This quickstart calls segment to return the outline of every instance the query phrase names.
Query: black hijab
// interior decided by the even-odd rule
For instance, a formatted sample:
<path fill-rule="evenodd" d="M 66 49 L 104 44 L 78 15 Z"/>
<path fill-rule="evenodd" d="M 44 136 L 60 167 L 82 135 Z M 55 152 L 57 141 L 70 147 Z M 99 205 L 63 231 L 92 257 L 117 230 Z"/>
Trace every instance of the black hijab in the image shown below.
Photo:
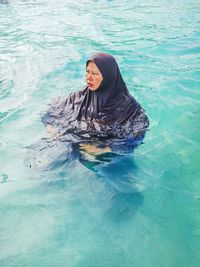
<path fill-rule="evenodd" d="M 146 115 L 138 102 L 130 95 L 121 75 L 118 65 L 114 57 L 105 53 L 97 53 L 89 58 L 86 63 L 86 68 L 90 61 L 95 63 L 103 76 L 103 80 L 96 91 L 92 91 L 86 86 L 80 91 L 73 93 L 66 97 L 59 97 L 51 104 L 47 114 L 44 115 L 42 119 L 45 124 L 50 124 L 57 128 L 62 135 L 65 135 L 71 133 L 84 137 L 90 137 L 127 138 L 135 138 L 144 133 L 148 127 L 149 123 Z"/>

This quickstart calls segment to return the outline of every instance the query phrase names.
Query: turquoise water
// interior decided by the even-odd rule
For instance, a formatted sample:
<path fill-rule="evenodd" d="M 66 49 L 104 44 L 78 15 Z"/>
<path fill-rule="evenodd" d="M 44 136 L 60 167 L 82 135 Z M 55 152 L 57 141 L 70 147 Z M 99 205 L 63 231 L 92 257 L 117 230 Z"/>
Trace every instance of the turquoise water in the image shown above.
<path fill-rule="evenodd" d="M 58 267 L 189 267 L 200 267 L 200 169 L 199 165 L 200 145 L 200 63 L 200 4 L 198 0 L 116 1 L 101 0 L 97 1 L 46 1 L 42 0 L 30 1 L 5 1 L 0 1 L 0 267 L 7 267 Z M 51 98 L 80 89 L 84 85 L 85 61 L 90 54 L 99 51 L 111 53 L 116 57 L 125 80 L 131 92 L 144 107 L 149 115 L 151 126 L 144 143 L 134 151 L 134 155 L 120 161 L 115 166 L 108 164 L 99 176 L 77 161 L 46 171 L 40 167 L 28 168 L 30 156 L 28 147 L 39 142 L 47 134 L 39 118 Z M 41 154 L 42 162 L 47 163 L 60 156 L 61 150 L 51 153 Z"/>

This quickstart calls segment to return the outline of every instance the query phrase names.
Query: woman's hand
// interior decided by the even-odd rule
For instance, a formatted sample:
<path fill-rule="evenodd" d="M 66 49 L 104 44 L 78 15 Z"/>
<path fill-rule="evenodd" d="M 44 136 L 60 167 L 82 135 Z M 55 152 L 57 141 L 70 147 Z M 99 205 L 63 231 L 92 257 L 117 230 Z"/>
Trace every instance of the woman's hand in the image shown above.
<path fill-rule="evenodd" d="M 89 154 L 94 156 L 109 152 L 111 152 L 111 148 L 110 147 L 100 148 L 96 147 L 95 145 L 89 144 L 80 144 L 79 146 L 80 150 L 85 152 Z"/>

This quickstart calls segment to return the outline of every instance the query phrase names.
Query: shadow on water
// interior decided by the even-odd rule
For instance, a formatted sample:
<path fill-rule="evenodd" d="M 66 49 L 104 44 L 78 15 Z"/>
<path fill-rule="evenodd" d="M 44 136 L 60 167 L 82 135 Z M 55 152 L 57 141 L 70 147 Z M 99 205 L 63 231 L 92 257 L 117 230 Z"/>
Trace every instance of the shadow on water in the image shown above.
<path fill-rule="evenodd" d="M 104 215 L 108 219 L 114 222 L 125 222 L 134 216 L 138 209 L 143 203 L 144 198 L 142 192 L 141 194 L 142 189 L 136 182 L 135 178 L 137 174 L 137 167 L 134 162 L 133 151 L 137 146 L 133 147 L 132 152 L 127 154 L 107 153 L 95 156 L 89 154 L 78 149 L 78 144 L 73 145 L 71 142 L 62 142 L 57 140 L 43 139 L 38 143 L 29 148 L 30 156 L 29 154 L 30 161 L 27 166 L 34 171 L 37 169 L 43 174 L 48 174 L 47 177 L 52 177 L 52 181 L 48 181 L 48 185 L 56 187 L 65 187 L 69 173 L 73 173 L 73 168 L 78 168 L 80 170 L 79 176 L 85 171 L 91 175 L 92 179 L 98 183 L 101 183 L 111 195 L 111 199 L 109 201 L 109 209 L 106 210 Z M 78 181 L 84 187 L 84 180 Z M 88 187 L 87 191 L 91 191 L 92 189 Z M 102 191 L 102 197 L 104 197 L 104 193 Z"/>
<path fill-rule="evenodd" d="M 107 218 L 115 222 L 124 222 L 134 216 L 138 208 L 143 204 L 144 198 L 143 194 L 141 193 L 142 187 L 137 184 L 135 178 L 137 171 L 137 167 L 134 162 L 133 153 L 127 155 L 123 155 L 112 153 L 108 153 L 95 157 L 96 161 L 95 161 L 90 158 L 88 159 L 86 155 L 80 157 L 79 160 L 84 166 L 88 168 L 95 173 L 95 178 L 101 181 L 112 193 L 112 198 L 111 205 L 109 209 L 106 214 Z"/>

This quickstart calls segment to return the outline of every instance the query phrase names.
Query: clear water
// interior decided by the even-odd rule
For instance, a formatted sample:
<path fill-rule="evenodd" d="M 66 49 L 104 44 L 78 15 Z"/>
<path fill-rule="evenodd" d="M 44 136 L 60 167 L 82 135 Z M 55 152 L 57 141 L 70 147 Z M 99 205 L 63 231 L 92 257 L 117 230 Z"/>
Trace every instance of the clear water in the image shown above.
<path fill-rule="evenodd" d="M 199 165 L 200 145 L 200 77 L 199 73 L 200 45 L 200 0 L 179 0 L 110 1 L 106 0 L 92 1 L 87 0 L 77 1 L 64 0 L 56 1 L 32 0 L 28 1 L 0 0 L 0 267 L 56 266 L 63 267 L 113 267 L 177 267 L 200 266 L 200 169 Z M 46 105 L 54 96 L 63 95 L 81 88 L 84 84 L 85 61 L 90 53 L 104 51 L 113 54 L 119 63 L 123 76 L 131 92 L 145 108 L 150 118 L 151 126 L 143 145 L 136 149 L 133 156 L 103 170 L 100 177 L 77 161 L 73 161 L 70 165 L 47 171 L 27 167 L 28 152 L 27 147 L 38 142 L 45 136 L 45 131 L 40 119 L 41 112 L 46 109 Z M 45 161 L 54 160 L 54 152 L 43 156 Z"/>

